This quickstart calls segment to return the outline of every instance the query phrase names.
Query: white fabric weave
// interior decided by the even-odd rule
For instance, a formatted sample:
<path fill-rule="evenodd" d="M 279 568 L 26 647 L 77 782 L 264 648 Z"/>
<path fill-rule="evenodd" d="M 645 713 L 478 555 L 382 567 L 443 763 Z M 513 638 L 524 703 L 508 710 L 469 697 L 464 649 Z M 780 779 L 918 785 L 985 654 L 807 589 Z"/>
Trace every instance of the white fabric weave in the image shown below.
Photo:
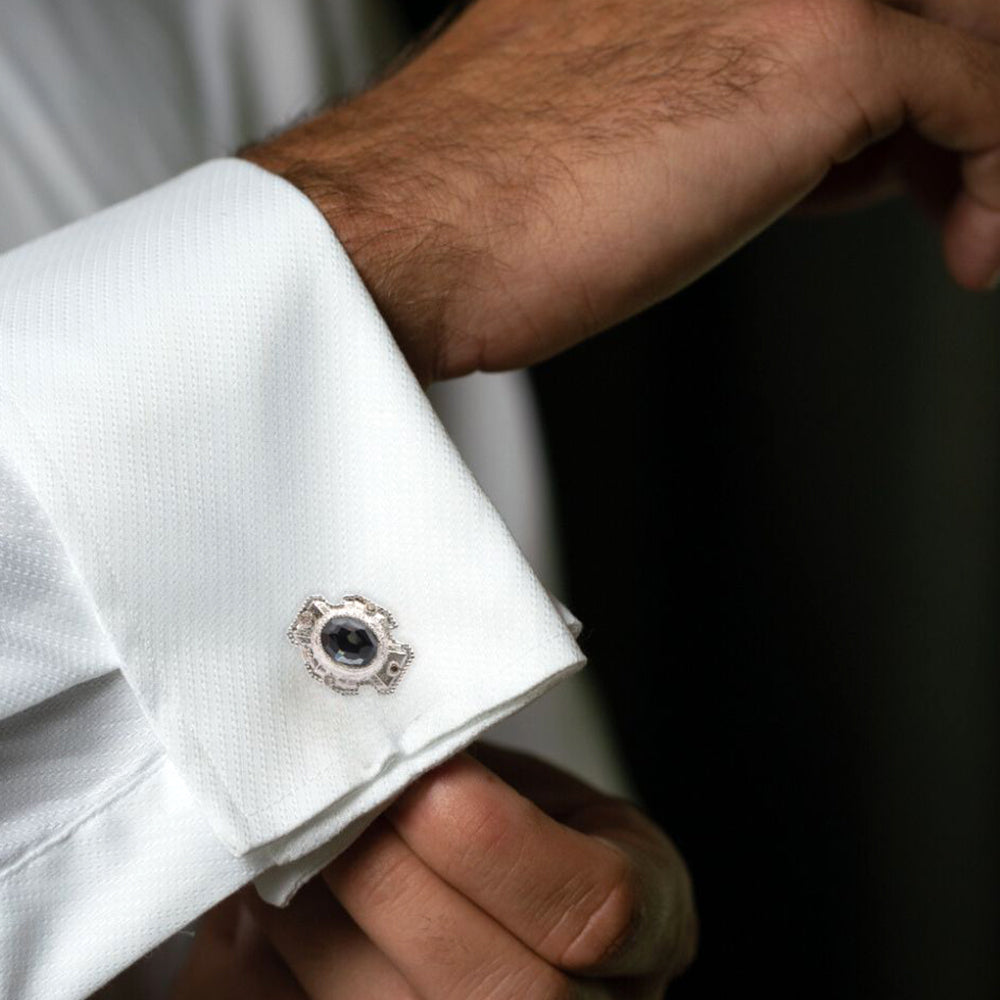
<path fill-rule="evenodd" d="M 44 677 L 0 695 L 0 718 L 109 670 L 124 673 L 163 750 L 213 833 L 234 856 L 247 856 L 240 878 L 312 856 L 266 882 L 273 897 L 282 898 L 331 854 L 329 843 L 423 772 L 582 663 L 567 626 L 450 443 L 345 254 L 312 203 L 288 184 L 242 161 L 226 159 L 204 164 L 155 189 L 0 257 L 0 429 L 9 480 L 32 501 L 46 559 L 67 559 L 84 585 L 76 598 L 93 613 L 96 667 L 74 676 L 43 660 Z M 397 613 L 397 637 L 414 647 L 414 661 L 394 694 L 338 695 L 312 680 L 284 633 L 305 597 L 318 593 L 334 599 L 360 592 Z M 43 840 L 0 874 L 0 884 L 28 878 L 50 847 Z M 63 609 L 50 604 L 32 627 L 59 633 Z M 163 764 L 154 752 L 135 776 L 136 788 Z M 23 540 L 9 539 L 9 551 L 35 550 Z M 15 573 L 7 590 L 20 593 Z"/>
<path fill-rule="evenodd" d="M 0 440 L 0 997 L 36 1000 L 82 997 L 165 939 L 170 940 L 117 980 L 118 997 L 164 999 L 187 939 L 178 929 L 252 877 L 264 897 L 279 902 L 357 831 L 408 774 L 415 774 L 444 749 L 438 744 L 393 765 L 358 794 L 325 808 L 299 832 L 343 829 L 327 846 L 275 867 L 271 855 L 276 846 L 295 852 L 289 837 L 236 856 L 215 835 L 189 783 L 169 758 L 122 672 L 120 650 L 67 541 L 70 524 L 45 507 L 9 448 L 7 420 Z M 51 231 L 277 128 L 312 106 L 356 88 L 400 44 L 388 0 L 38 0 L 7 0 L 0 43 L 0 251 Z M 557 587 L 537 428 L 523 373 L 474 376 L 436 387 L 433 395 L 446 425 L 543 580 Z M 492 730 L 488 736 L 540 751 L 602 786 L 621 790 L 622 778 L 595 700 L 579 673 Z M 62 345 L 77 344 L 77 357 L 55 358 L 64 386 L 49 385 L 48 403 L 31 400 L 33 386 L 19 378 L 16 388 L 32 404 L 68 413 L 86 406 L 78 395 L 100 378 L 80 339 L 52 342 L 53 329 L 40 327 L 37 348 L 58 356 Z M 61 301 L 67 314 L 82 315 L 80 290 L 40 273 L 17 289 L 5 287 L 7 304 L 31 325 Z M 58 235 L 59 255 L 32 249 L 30 260 L 79 279 L 85 271 L 64 267 L 70 243 L 77 240 L 76 256 L 102 255 L 110 268 L 107 220 L 99 217 Z M 193 256 L 169 278 L 153 273 L 164 303 L 226 289 Z M 147 366 L 173 370 L 179 340 L 158 335 L 169 317 L 159 313 L 148 332 L 134 328 L 135 352 Z M 180 215 L 160 213 L 159 227 L 145 199 L 114 211 L 147 220 L 147 248 L 181 239 Z M 232 184 L 223 185 L 234 211 L 201 228 L 201 239 L 225 247 L 231 223 L 250 233 Z M 216 740 L 246 729 L 242 713 L 206 712 Z M 269 244 L 254 254 L 240 288 L 268 270 Z M 357 710 L 382 713 L 384 701 L 369 691 L 355 699 Z M 150 294 L 132 288 L 115 308 L 134 311 Z M 411 611 L 399 604 L 400 637 L 410 641 Z M 497 627 L 497 648 L 518 634 L 514 622 Z M 187 386 L 178 369 L 173 381 L 180 411 Z M 13 355 L 0 351 L 0 365 L 35 348 L 23 342 Z M 315 231 L 315 215 L 296 206 L 309 234 Z M 151 534 L 132 525 L 133 531 L 149 554 Z M 409 533 L 419 546 L 423 523 L 412 521 Z M 232 369 L 236 389 L 254 375 Z M 266 331 L 280 361 L 286 346 Z M 363 507 L 362 489 L 342 498 Z M 459 491 L 468 488 L 464 473 L 452 481 Z M 339 697 L 313 683 L 317 697 Z M 400 371 L 393 361 L 384 370 L 396 380 Z M 266 447 L 284 447 L 276 431 Z M 280 204 L 290 193 L 276 184 Z M 25 295 L 46 291 L 33 305 Z"/>

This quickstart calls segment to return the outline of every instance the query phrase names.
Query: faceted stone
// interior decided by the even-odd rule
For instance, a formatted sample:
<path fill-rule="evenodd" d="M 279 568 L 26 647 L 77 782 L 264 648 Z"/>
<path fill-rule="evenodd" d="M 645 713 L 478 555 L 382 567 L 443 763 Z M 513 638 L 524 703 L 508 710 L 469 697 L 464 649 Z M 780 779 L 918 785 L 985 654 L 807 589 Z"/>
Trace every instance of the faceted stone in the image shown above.
<path fill-rule="evenodd" d="M 354 618 L 341 617 L 330 619 L 322 628 L 321 643 L 324 650 L 335 662 L 351 667 L 365 667 L 374 659 L 378 649 L 378 642 L 373 632 L 362 622 Z"/>

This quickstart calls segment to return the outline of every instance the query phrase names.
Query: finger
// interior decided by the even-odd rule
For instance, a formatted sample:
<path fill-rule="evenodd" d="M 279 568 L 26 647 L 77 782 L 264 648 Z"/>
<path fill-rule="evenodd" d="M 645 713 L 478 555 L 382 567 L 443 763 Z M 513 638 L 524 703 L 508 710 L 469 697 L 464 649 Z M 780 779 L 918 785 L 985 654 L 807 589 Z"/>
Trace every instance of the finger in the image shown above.
<path fill-rule="evenodd" d="M 471 747 L 469 753 L 522 795 L 538 806 L 549 816 L 561 823 L 584 833 L 605 836 L 618 841 L 627 840 L 652 853 L 670 841 L 658 826 L 627 800 L 602 793 L 578 778 L 531 754 L 480 742 Z"/>
<path fill-rule="evenodd" d="M 298 1000 L 307 1000 L 288 968 L 248 917 L 241 892 L 229 897 L 202 917 L 187 961 L 174 985 L 173 997 L 177 1000 Z"/>
<path fill-rule="evenodd" d="M 439 878 L 414 853 L 387 822 L 380 820 L 355 844 L 323 871 L 323 878 L 357 924 L 402 973 L 418 996 L 435 1000 L 467 1000 L 471 997 L 508 997 L 529 1000 L 584 996 L 564 975 L 537 956 L 470 901 Z"/>
<path fill-rule="evenodd" d="M 256 922 L 291 971 L 297 982 L 312 1000 L 416 1000 L 416 995 L 399 972 L 379 949 L 370 941 L 333 897 L 321 879 L 314 879 L 301 889 L 286 908 L 271 907 L 255 896 L 251 909 Z"/>
<path fill-rule="evenodd" d="M 546 961 L 573 973 L 589 975 L 636 975 L 664 967 L 665 956 L 681 944 L 679 912 L 688 910 L 688 901 L 671 899 L 678 885 L 658 870 L 665 856 L 650 844 L 648 830 L 635 824 L 632 807 L 602 795 L 559 772 L 553 783 L 561 808 L 588 812 L 598 838 L 558 822 L 469 755 L 460 755 L 427 776 L 406 792 L 387 814 L 400 836 L 418 856 L 449 884 L 484 910 Z"/>
<path fill-rule="evenodd" d="M 645 919 L 653 925 L 659 920 L 664 927 L 660 971 L 666 973 L 667 981 L 674 979 L 692 963 L 697 951 L 699 926 L 690 876 L 685 862 L 671 839 L 647 816 L 627 800 L 598 793 L 584 782 L 534 755 L 480 742 L 471 747 L 471 754 L 556 820 L 579 831 L 610 840 L 630 853 L 640 873 L 639 882 L 643 889 Z"/>
<path fill-rule="evenodd" d="M 962 185 L 944 219 L 943 246 L 948 267 L 959 284 L 972 289 L 989 289 L 1000 272 L 1000 47 L 975 39 L 971 35 L 892 9 L 879 7 L 879 17 L 885 28 L 882 37 L 883 67 L 891 84 L 896 87 L 909 121 L 919 134 L 932 142 L 962 154 Z"/>
<path fill-rule="evenodd" d="M 994 149 L 964 160 L 962 174 L 964 187 L 953 203 L 945 219 L 943 229 L 943 243 L 946 261 L 952 274 L 958 283 L 971 290 L 993 290 L 1000 281 L 1000 186 L 996 183 L 1000 175 L 1000 150 Z"/>
<path fill-rule="evenodd" d="M 534 755 L 485 742 L 479 741 L 469 748 L 468 754 L 483 764 L 523 796 L 529 799 L 551 817 L 564 823 L 578 810 L 593 802 L 596 790 L 584 781 Z"/>

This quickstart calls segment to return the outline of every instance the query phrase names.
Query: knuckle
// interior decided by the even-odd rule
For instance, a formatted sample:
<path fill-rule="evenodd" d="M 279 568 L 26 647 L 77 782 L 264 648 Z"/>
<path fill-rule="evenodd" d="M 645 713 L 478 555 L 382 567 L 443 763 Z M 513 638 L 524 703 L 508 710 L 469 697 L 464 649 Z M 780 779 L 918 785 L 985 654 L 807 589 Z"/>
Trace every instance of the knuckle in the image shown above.
<path fill-rule="evenodd" d="M 641 891 L 638 874 L 629 857 L 615 848 L 601 875 L 594 883 L 593 891 L 577 906 L 570 922 L 569 942 L 562 950 L 557 964 L 566 969 L 579 970 L 599 967 L 616 957 L 626 946 L 636 929 L 641 909 Z"/>
<path fill-rule="evenodd" d="M 544 966 L 540 971 L 535 973 L 529 991 L 512 994 L 512 996 L 525 997 L 529 1000 L 572 1000 L 574 991 L 570 980 L 562 973 L 550 966 Z"/>
<path fill-rule="evenodd" d="M 419 780 L 405 796 L 407 815 L 419 822 L 436 827 L 454 824 L 489 798 L 471 763 L 461 757 L 456 757 L 439 766 Z"/>
<path fill-rule="evenodd" d="M 503 787 L 499 779 L 457 757 L 423 779 L 409 795 L 400 821 L 404 825 L 411 824 L 422 828 L 425 836 L 433 835 L 438 842 L 455 845 L 444 860 L 450 874 L 473 879 L 481 888 L 495 888 L 510 878 L 524 852 L 523 846 L 535 816 L 535 806 L 519 796 L 497 793 Z"/>
<path fill-rule="evenodd" d="M 461 833 L 467 842 L 468 854 L 465 858 L 466 862 L 475 863 L 492 855 L 511 841 L 523 819 L 523 814 L 517 802 L 502 802 L 487 794 L 479 794 L 468 798 L 460 817 Z"/>
<path fill-rule="evenodd" d="M 412 859 L 406 851 L 376 848 L 368 851 L 351 865 L 342 887 L 355 901 L 364 901 L 373 908 L 378 908 L 383 904 L 400 900 L 414 891 L 416 870 Z"/>
<path fill-rule="evenodd" d="M 521 848 L 531 821 L 531 811 L 526 801 L 508 799 L 501 801 L 488 795 L 478 795 L 465 803 L 458 818 L 460 842 L 463 848 L 455 855 L 454 864 L 468 874 L 473 875 L 482 887 L 495 888 L 506 881 L 517 867 L 515 860 L 523 853 Z"/>
<path fill-rule="evenodd" d="M 525 962 L 512 962 L 509 955 L 487 963 L 481 963 L 472 971 L 471 976 L 457 982 L 451 992 L 455 1000 L 571 1000 L 573 995 L 570 981 L 563 973 L 544 962 L 534 958 Z"/>

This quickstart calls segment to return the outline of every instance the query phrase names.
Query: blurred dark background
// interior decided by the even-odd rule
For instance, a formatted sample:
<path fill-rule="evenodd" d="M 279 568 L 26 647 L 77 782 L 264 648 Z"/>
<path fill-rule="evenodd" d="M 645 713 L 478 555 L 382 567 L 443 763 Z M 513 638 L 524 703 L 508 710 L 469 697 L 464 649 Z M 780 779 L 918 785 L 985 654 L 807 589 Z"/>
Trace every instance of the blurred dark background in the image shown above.
<path fill-rule="evenodd" d="M 671 997 L 714 998 L 758 988 L 769 998 L 990 998 L 1000 997 L 1000 735 L 998 521 L 1000 438 L 1000 297 L 962 294 L 947 281 L 932 228 L 906 206 L 895 204 L 841 219 L 786 221 L 673 300 L 535 371 L 556 480 L 571 605 L 588 626 L 584 640 L 645 805 L 676 838 L 693 870 L 703 925 L 701 956 Z M 414 29 L 427 24 L 442 4 L 407 4 Z M 621 596 L 635 611 L 622 620 Z"/>
<path fill-rule="evenodd" d="M 572 606 L 590 627 L 585 644 L 614 715 L 629 764 L 650 810 L 675 836 L 693 869 L 703 922 L 703 946 L 697 966 L 673 995 L 705 998 L 763 983 L 768 997 L 997 998 L 1000 994 L 998 766 L 997 494 L 1000 302 L 954 291 L 943 273 L 932 231 L 900 205 L 846 219 L 784 223 L 681 296 L 536 372 L 558 483 Z M 627 595 L 636 617 L 623 623 L 611 593 Z M 647 656 L 627 655 L 640 633 L 649 635 Z"/>

